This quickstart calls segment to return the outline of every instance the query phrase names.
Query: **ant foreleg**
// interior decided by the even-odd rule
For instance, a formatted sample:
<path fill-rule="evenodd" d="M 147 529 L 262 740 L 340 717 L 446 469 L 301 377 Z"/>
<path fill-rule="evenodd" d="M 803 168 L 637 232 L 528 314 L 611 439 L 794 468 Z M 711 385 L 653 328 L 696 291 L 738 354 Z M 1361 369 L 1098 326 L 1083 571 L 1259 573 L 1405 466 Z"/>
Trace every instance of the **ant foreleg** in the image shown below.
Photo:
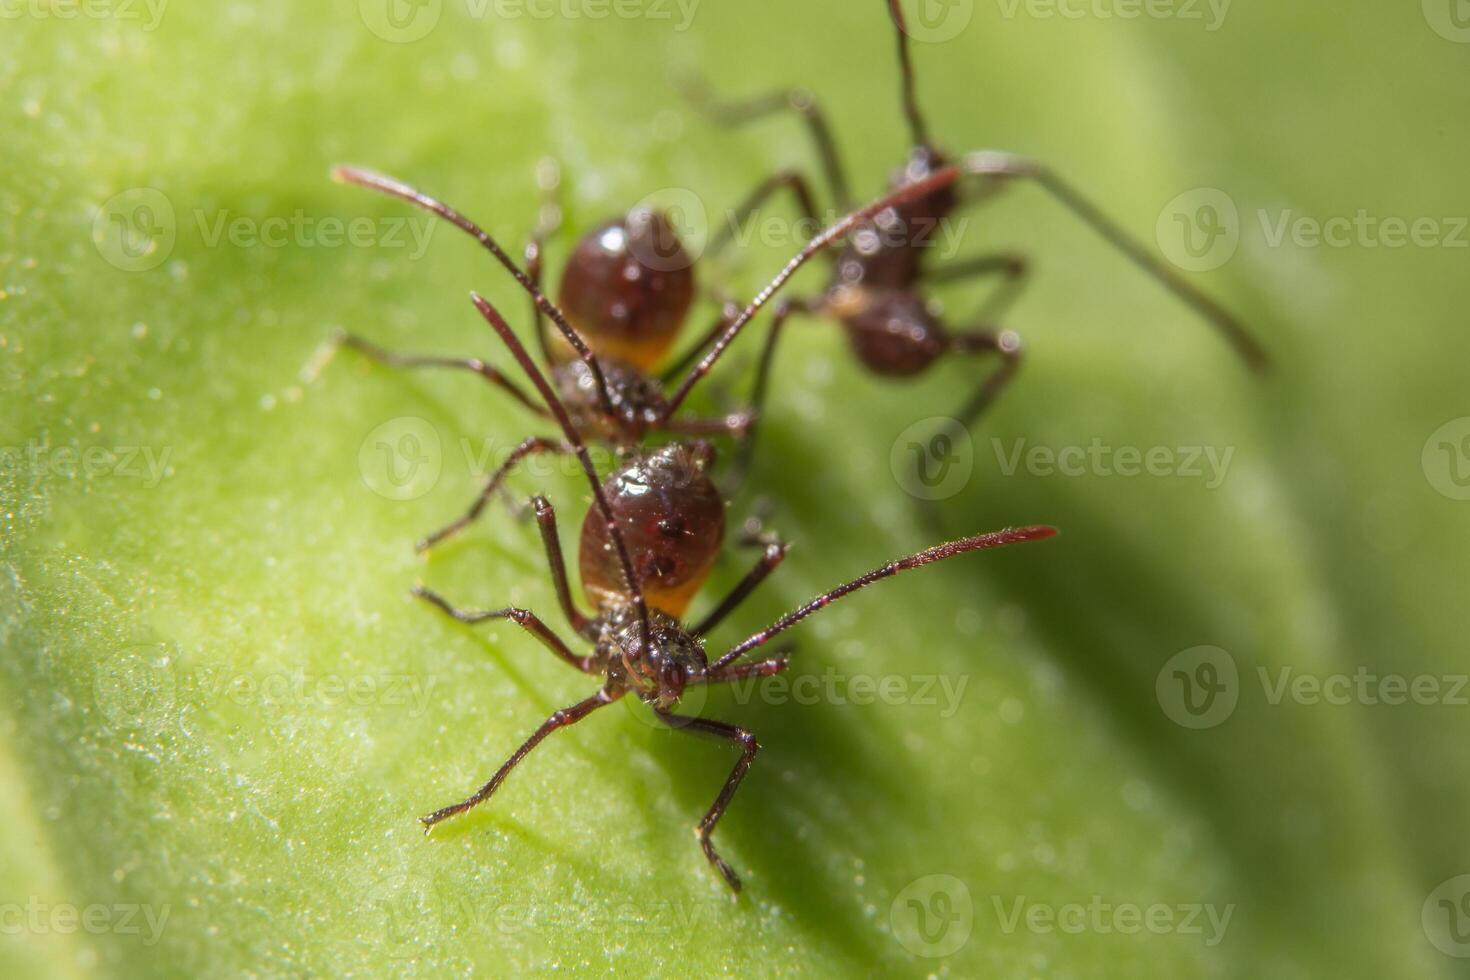
<path fill-rule="evenodd" d="M 788 299 L 779 303 L 774 311 L 770 328 L 757 363 L 756 377 L 750 402 L 753 418 L 737 448 L 732 467 L 732 493 L 738 490 L 750 467 L 760 420 L 764 412 L 775 353 L 785 321 L 792 315 L 811 311 L 812 303 L 804 299 Z"/>
<path fill-rule="evenodd" d="M 734 892 L 738 893 L 741 888 L 741 879 L 715 849 L 711 841 L 712 831 L 724 813 L 751 765 L 760 747 L 753 733 L 743 728 L 725 723 L 693 717 L 681 716 L 656 711 L 655 715 L 662 721 L 674 728 L 737 744 L 741 750 L 741 756 L 734 766 L 718 796 L 696 828 L 696 835 L 707 858 L 719 871 Z"/>
<path fill-rule="evenodd" d="M 338 330 L 334 335 L 335 342 L 359 351 L 374 360 L 389 366 L 407 368 L 434 367 L 469 371 L 477 374 L 508 393 L 516 400 L 539 416 L 544 417 L 548 414 L 543 407 L 537 404 L 518 386 L 505 377 L 499 370 L 479 359 L 447 356 L 406 354 L 389 351 L 353 334 Z"/>
<path fill-rule="evenodd" d="M 723 102 L 714 97 L 702 79 L 688 78 L 683 83 L 684 94 L 693 106 L 713 122 L 727 126 L 738 126 L 787 111 L 794 111 L 803 118 L 817 151 L 826 180 L 838 207 L 843 210 L 850 210 L 852 198 L 842 163 L 828 123 L 812 92 L 801 88 L 769 93 L 744 100 Z"/>
<path fill-rule="evenodd" d="M 570 444 L 537 437 L 528 437 L 520 443 L 487 481 L 474 502 L 462 516 L 420 541 L 416 546 L 416 550 L 423 552 L 463 529 L 479 517 L 490 499 L 502 486 L 510 471 L 527 457 L 540 454 L 570 455 L 576 451 Z"/>
<path fill-rule="evenodd" d="M 578 610 L 572 598 L 554 508 L 544 496 L 536 495 L 531 501 L 541 533 L 555 590 L 563 611 L 573 629 L 580 635 L 589 638 L 590 618 Z"/>
<path fill-rule="evenodd" d="M 780 538 L 764 543 L 764 551 L 757 563 L 717 607 L 705 616 L 703 620 L 690 631 L 693 636 L 702 637 L 717 626 L 726 616 L 743 602 L 783 561 L 788 547 Z"/>
<path fill-rule="evenodd" d="M 791 170 L 782 170 L 766 179 L 743 201 L 729 212 L 717 233 L 710 240 L 705 254 L 718 256 L 742 229 L 742 225 L 770 198 L 783 189 L 790 189 L 804 218 L 811 223 L 810 233 L 804 240 L 814 237 L 824 226 L 806 179 L 798 172 Z"/>
<path fill-rule="evenodd" d="M 490 780 L 470 797 L 459 803 L 445 807 L 419 819 L 424 826 L 426 835 L 439 822 L 475 807 L 491 796 L 514 767 L 551 732 L 575 724 L 599 707 L 613 702 L 621 694 L 612 694 L 604 689 L 595 695 L 572 706 L 553 713 L 516 751 L 499 769 Z"/>
<path fill-rule="evenodd" d="M 436 607 L 451 618 L 467 625 L 475 625 L 492 620 L 507 619 L 515 623 L 537 638 L 549 650 L 567 663 L 585 673 L 598 673 L 600 669 L 592 656 L 577 656 L 538 616 L 526 610 L 514 607 L 483 611 L 468 611 L 457 608 L 440 595 L 422 586 L 414 586 L 412 594 Z"/>
<path fill-rule="evenodd" d="M 1029 280 L 1029 263 L 1026 257 L 1017 253 L 999 253 L 977 256 L 946 266 L 923 272 L 923 278 L 930 283 L 947 283 L 994 275 L 1002 277 L 1001 283 L 984 302 L 972 319 L 991 323 L 1001 318 L 1016 301 Z"/>

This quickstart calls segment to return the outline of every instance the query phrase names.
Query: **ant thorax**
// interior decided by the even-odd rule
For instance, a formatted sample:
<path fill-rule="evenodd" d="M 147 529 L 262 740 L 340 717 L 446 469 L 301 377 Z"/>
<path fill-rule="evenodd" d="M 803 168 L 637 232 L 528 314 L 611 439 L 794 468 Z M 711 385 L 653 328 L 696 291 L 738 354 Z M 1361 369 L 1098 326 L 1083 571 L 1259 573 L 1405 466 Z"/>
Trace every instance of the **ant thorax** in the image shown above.
<path fill-rule="evenodd" d="M 635 445 L 641 442 L 648 431 L 661 423 L 666 413 L 666 402 L 662 386 L 657 379 L 647 376 L 635 367 L 614 358 L 598 355 L 598 362 L 604 378 L 613 413 L 610 418 L 604 410 L 599 395 L 596 379 L 587 363 L 575 357 L 555 364 L 551 372 L 559 396 L 565 404 L 579 433 L 591 441 L 610 442 L 616 445 Z"/>
<path fill-rule="evenodd" d="M 708 474 L 715 454 L 709 442 L 696 442 L 674 443 L 632 457 L 606 478 L 601 487 L 623 537 L 648 606 L 673 617 L 681 616 L 707 577 L 723 544 L 725 508 L 722 496 Z M 622 568 L 602 514 L 594 508 L 583 521 L 579 551 L 579 564 L 584 593 L 604 616 L 630 600 Z"/>
<path fill-rule="evenodd" d="M 596 656 L 607 668 L 606 688 L 612 690 L 627 689 L 664 711 L 678 702 L 687 683 L 702 683 L 708 664 L 702 640 L 689 633 L 677 619 L 655 609 L 649 610 L 647 642 L 636 609 L 627 603 L 607 610 L 597 623 Z"/>

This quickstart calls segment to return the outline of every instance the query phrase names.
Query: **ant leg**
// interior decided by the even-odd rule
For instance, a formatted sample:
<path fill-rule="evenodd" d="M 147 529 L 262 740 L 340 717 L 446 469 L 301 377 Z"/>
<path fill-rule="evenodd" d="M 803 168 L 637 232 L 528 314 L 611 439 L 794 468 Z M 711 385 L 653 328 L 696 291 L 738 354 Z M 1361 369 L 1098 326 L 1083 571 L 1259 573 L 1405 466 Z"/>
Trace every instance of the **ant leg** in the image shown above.
<path fill-rule="evenodd" d="M 710 345 L 715 342 L 738 317 L 742 308 L 733 295 L 711 289 L 710 296 L 722 309 L 712 326 L 689 349 L 660 373 L 660 382 L 665 384 L 687 371 Z"/>
<path fill-rule="evenodd" d="M 440 809 L 419 819 L 428 834 L 439 822 L 475 807 L 491 796 L 514 767 L 551 732 L 575 724 L 596 709 L 616 700 L 620 695 L 612 694 L 605 689 L 595 695 L 567 708 L 556 711 L 533 733 L 497 771 L 491 779 L 471 796 L 463 801 Z"/>
<path fill-rule="evenodd" d="M 735 893 L 741 890 L 741 879 L 716 851 L 710 839 L 713 829 L 723 815 L 736 791 L 749 769 L 760 747 L 754 735 L 746 729 L 725 723 L 693 717 L 675 715 L 664 712 L 655 712 L 656 716 L 671 727 L 734 743 L 741 748 L 741 756 L 734 766 L 718 796 L 696 828 L 696 834 L 707 858 L 720 872 Z"/>
<path fill-rule="evenodd" d="M 850 208 L 852 199 L 844 168 L 825 116 L 812 92 L 801 88 L 770 93 L 740 101 L 721 101 L 714 97 L 702 79 L 686 79 L 683 86 L 685 96 L 695 108 L 716 124 L 738 126 L 786 111 L 794 111 L 803 118 L 816 148 L 826 180 L 837 206 L 844 211 Z"/>
<path fill-rule="evenodd" d="M 549 650 L 567 663 L 585 673 L 597 673 L 600 669 L 596 666 L 594 657 L 577 655 L 535 614 L 523 609 L 512 607 L 495 610 L 479 611 L 462 610 L 452 605 L 442 596 L 422 586 L 414 586 L 412 594 L 434 606 L 453 619 L 467 625 L 474 625 L 493 620 L 508 619 L 520 626 L 539 640 Z"/>
<path fill-rule="evenodd" d="M 956 334 L 951 340 L 951 350 L 962 353 L 979 354 L 995 352 L 1002 361 L 982 382 L 976 391 L 960 410 L 956 418 L 966 429 L 981 415 L 1012 380 L 1019 369 L 1023 350 L 1019 335 L 1009 329 L 996 333 L 987 329 Z"/>
<path fill-rule="evenodd" d="M 1049 538 L 1058 533 L 1054 527 L 1034 526 L 1017 529 L 1010 529 L 974 536 L 943 544 L 889 563 L 822 595 L 818 596 L 796 610 L 783 616 L 770 626 L 730 649 L 709 667 L 710 672 L 718 672 L 741 655 L 764 644 L 780 633 L 839 599 L 877 581 L 905 571 L 972 551 Z"/>
<path fill-rule="evenodd" d="M 786 543 L 776 538 L 764 544 L 764 551 L 757 563 L 715 609 L 705 616 L 703 620 L 690 631 L 694 637 L 703 637 L 720 623 L 726 616 L 743 602 L 783 561 L 787 550 Z"/>
<path fill-rule="evenodd" d="M 444 356 L 405 354 L 388 351 L 358 336 L 339 330 L 333 336 L 337 344 L 355 349 L 374 360 L 389 366 L 408 368 L 431 367 L 465 370 L 475 373 L 508 393 L 516 400 L 539 416 L 546 417 L 545 409 L 531 400 L 529 396 L 494 367 L 479 359 Z"/>
<path fill-rule="evenodd" d="M 463 515 L 416 544 L 416 551 L 423 552 L 463 529 L 479 517 L 489 500 L 502 486 L 510 471 L 523 460 L 531 455 L 544 454 L 572 454 L 575 450 L 570 444 L 537 437 L 527 437 L 511 452 L 505 461 L 486 482 L 480 493 L 470 507 Z"/>
<path fill-rule="evenodd" d="M 789 665 L 789 650 L 766 660 L 728 666 L 716 674 L 706 674 L 703 683 L 723 683 L 755 678 L 763 678 L 783 672 Z"/>
<path fill-rule="evenodd" d="M 1002 281 L 972 318 L 978 321 L 994 321 L 1000 319 L 1015 302 L 1028 282 L 1029 264 L 1025 256 L 1015 253 L 1000 253 L 978 256 L 940 268 L 923 272 L 923 278 L 932 283 L 945 283 L 991 275 L 1001 275 Z"/>
<path fill-rule="evenodd" d="M 764 412 L 776 348 L 785 322 L 793 314 L 811 312 L 812 303 L 805 299 L 790 299 L 781 302 L 774 311 L 770 330 L 757 363 L 756 377 L 750 403 L 753 416 L 736 451 L 734 460 L 732 481 L 735 488 L 739 487 L 750 467 L 760 420 Z"/>
<path fill-rule="evenodd" d="M 563 214 L 557 192 L 560 184 L 560 166 L 554 158 L 548 157 L 538 162 L 536 173 L 537 182 L 543 192 L 544 198 L 538 213 L 538 221 L 524 251 L 525 270 L 535 292 L 540 292 L 542 283 L 544 246 L 546 241 L 561 228 Z M 541 353 L 548 364 L 553 362 L 545 320 L 542 310 L 533 293 L 530 299 L 533 316 L 533 327 Z"/>
<path fill-rule="evenodd" d="M 822 229 L 823 223 L 806 180 L 799 172 L 784 169 L 766 179 L 743 201 L 727 214 L 727 219 L 710 241 L 706 251 L 708 255 L 717 256 L 728 246 L 743 223 L 768 199 L 782 189 L 790 189 L 804 218 L 810 221 L 813 235 Z"/>
<path fill-rule="evenodd" d="M 1261 346 L 1234 315 L 1155 255 L 1074 188 L 1040 162 L 1008 153 L 992 151 L 977 151 L 965 155 L 962 166 L 967 173 L 989 177 L 1030 179 L 1143 271 L 1206 319 L 1220 331 L 1250 368 L 1262 372 L 1269 367 L 1269 357 Z"/>
<path fill-rule="evenodd" d="M 585 638 L 589 635 L 590 618 L 578 610 L 572 598 L 554 508 L 544 496 L 538 495 L 532 498 L 532 504 L 541 533 L 558 601 L 573 630 Z"/>

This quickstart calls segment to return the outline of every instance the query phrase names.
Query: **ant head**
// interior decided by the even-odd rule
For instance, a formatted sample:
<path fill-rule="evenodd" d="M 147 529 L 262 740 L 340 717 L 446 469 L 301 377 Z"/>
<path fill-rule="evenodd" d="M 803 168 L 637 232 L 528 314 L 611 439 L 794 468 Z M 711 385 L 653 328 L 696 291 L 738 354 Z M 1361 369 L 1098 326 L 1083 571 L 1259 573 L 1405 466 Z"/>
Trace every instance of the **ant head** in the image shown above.
<path fill-rule="evenodd" d="M 702 642 L 683 628 L 677 620 L 656 611 L 651 612 L 649 637 L 644 643 L 635 617 L 625 605 L 609 615 L 602 640 L 604 654 L 617 661 L 625 673 L 629 685 L 641 699 L 661 710 L 667 710 L 679 702 L 687 685 L 704 681 L 709 666 Z"/>
<path fill-rule="evenodd" d="M 644 372 L 649 372 L 663 359 L 685 319 L 696 293 L 692 258 L 686 252 L 670 219 L 661 211 L 640 208 L 589 231 L 576 245 L 562 276 L 557 302 L 591 349 L 602 358 L 620 360 Z"/>
<path fill-rule="evenodd" d="M 672 443 L 637 457 L 619 467 L 603 482 L 603 489 L 622 534 L 648 604 L 672 617 L 680 616 L 709 573 L 723 543 L 725 512 L 723 498 L 708 474 L 715 454 L 709 442 Z M 604 610 L 626 601 L 626 585 L 602 516 L 593 510 L 584 521 L 581 533 L 579 562 L 583 586 L 590 602 Z"/>

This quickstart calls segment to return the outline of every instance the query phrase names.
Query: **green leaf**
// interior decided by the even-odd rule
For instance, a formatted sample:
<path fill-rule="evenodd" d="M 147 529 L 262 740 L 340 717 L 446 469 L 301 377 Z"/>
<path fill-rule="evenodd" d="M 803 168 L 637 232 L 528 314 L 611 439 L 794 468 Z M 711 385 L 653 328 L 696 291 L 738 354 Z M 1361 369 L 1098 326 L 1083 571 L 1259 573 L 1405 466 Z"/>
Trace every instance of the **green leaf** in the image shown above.
<path fill-rule="evenodd" d="M 1028 345 L 1022 378 L 958 452 L 971 472 L 957 493 L 925 509 L 906 490 L 912 425 L 957 407 L 982 368 L 957 361 L 906 384 L 864 375 L 828 322 L 800 320 L 788 331 L 758 463 L 731 521 L 759 511 L 795 545 L 783 568 L 711 643 L 733 643 L 819 591 L 941 538 L 1037 521 L 1062 527 L 1058 540 L 956 559 L 862 592 L 801 627 L 788 685 L 712 692 L 701 713 L 750 726 L 765 746 L 715 836 L 747 887 L 735 903 L 689 834 L 735 761 L 730 750 L 657 727 L 642 707 L 612 706 L 538 748 L 489 804 L 423 838 L 414 817 L 470 793 L 550 713 L 595 689 L 512 627 L 462 629 L 407 596 L 420 579 L 468 606 L 527 605 L 561 628 L 535 528 L 494 507 L 474 532 L 419 559 L 411 544 L 467 504 L 485 467 L 539 425 L 475 378 L 390 371 L 325 345 L 333 327 L 352 328 L 392 348 L 508 359 L 466 301 L 473 287 L 525 327 L 525 298 L 473 243 L 398 203 L 328 181 L 331 164 L 368 164 L 433 191 L 518 248 L 537 214 L 536 160 L 562 160 L 569 226 L 550 252 L 552 281 L 574 235 L 654 191 L 690 190 L 714 220 L 777 166 L 817 168 L 791 119 L 723 131 L 688 112 L 669 80 L 693 65 L 732 95 L 803 83 L 819 91 L 861 193 L 876 193 L 905 150 L 891 38 L 879 4 L 425 4 L 401 30 L 366 0 L 361 5 L 17 5 L 0 40 L 0 116 L 8 162 L 0 186 L 0 687 L 0 814 L 0 970 L 6 975 L 517 974 L 1086 976 L 1450 976 L 1470 779 L 1463 704 L 1467 505 L 1455 497 L 1466 356 L 1464 50 L 1432 5 L 1353 11 L 1322 3 L 1224 8 L 983 4 L 953 41 L 915 44 L 922 97 L 945 147 L 1013 149 L 1047 159 L 1144 240 L 1176 250 L 1180 194 L 1213 187 L 1236 209 L 1234 257 L 1191 278 L 1255 323 L 1278 363 L 1270 378 L 1250 378 L 1209 329 L 1031 187 L 964 215 L 961 253 L 1019 248 L 1036 262 L 1032 286 L 1007 320 Z M 1184 727 L 1178 696 L 1204 656 L 1235 667 L 1234 708 L 1210 727 Z M 780 203 L 726 276 L 749 296 L 797 247 Z M 518 478 L 517 495 L 547 490 L 573 547 L 587 487 L 563 467 Z M 757 343 L 744 339 L 703 407 L 736 400 Z M 1385 677 L 1435 682 L 1431 703 L 1385 704 Z M 697 609 L 735 581 L 753 557 L 731 548 Z M 1390 246 L 1384 219 L 1431 222 L 1420 242 Z M 940 291 L 956 324 L 985 291 L 974 284 Z M 1124 452 L 1157 450 L 1161 475 L 1120 475 Z M 1312 244 L 1297 232 L 1341 215 L 1346 244 Z M 1048 470 L 1045 453 L 1085 448 L 1080 475 Z M 384 466 L 423 466 L 403 491 Z"/>

